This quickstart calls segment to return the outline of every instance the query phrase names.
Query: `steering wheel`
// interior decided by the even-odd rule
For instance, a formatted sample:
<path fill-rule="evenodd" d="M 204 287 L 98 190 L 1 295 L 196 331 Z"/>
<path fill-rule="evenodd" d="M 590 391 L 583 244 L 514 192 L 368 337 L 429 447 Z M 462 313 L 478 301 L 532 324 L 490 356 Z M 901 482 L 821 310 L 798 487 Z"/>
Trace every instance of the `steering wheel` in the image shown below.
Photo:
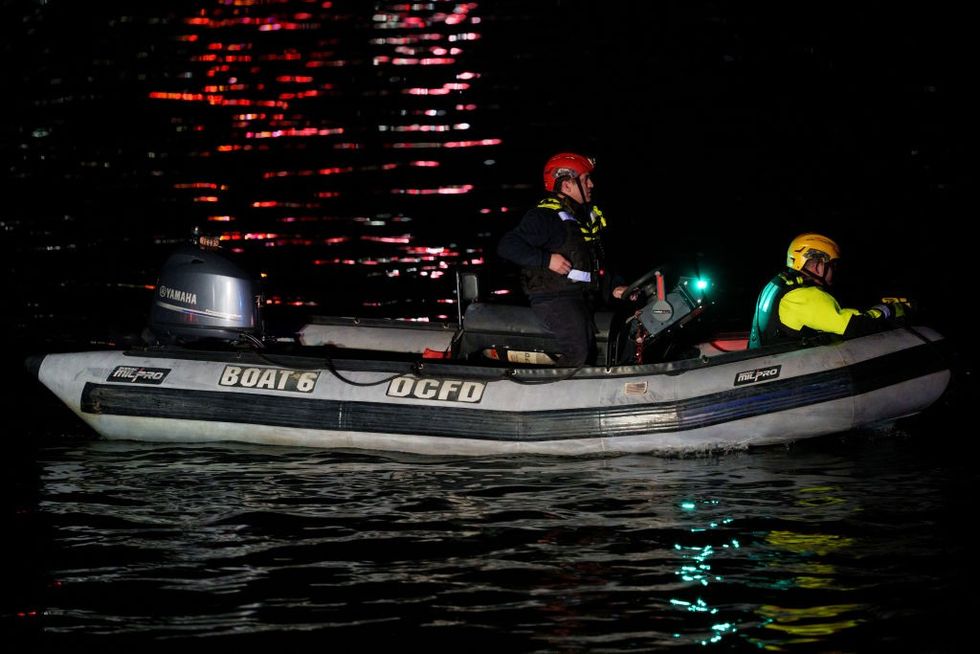
<path fill-rule="evenodd" d="M 642 289 L 655 279 L 657 273 L 662 273 L 662 267 L 658 267 L 649 271 L 629 285 L 624 291 L 622 295 L 623 299 L 628 298 L 638 291 Z"/>

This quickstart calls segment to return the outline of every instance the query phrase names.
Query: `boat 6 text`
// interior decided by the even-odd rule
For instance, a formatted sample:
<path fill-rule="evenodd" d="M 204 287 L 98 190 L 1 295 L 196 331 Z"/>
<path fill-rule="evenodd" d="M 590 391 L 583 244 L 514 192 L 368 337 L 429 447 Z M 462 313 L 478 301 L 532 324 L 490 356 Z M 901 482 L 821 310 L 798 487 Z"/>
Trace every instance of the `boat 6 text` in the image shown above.
<path fill-rule="evenodd" d="M 284 391 L 291 391 L 307 393 L 312 392 L 315 387 L 319 373 L 311 371 L 300 371 L 285 369 L 231 366 L 225 366 L 219 381 L 220 386 L 227 386 Z"/>

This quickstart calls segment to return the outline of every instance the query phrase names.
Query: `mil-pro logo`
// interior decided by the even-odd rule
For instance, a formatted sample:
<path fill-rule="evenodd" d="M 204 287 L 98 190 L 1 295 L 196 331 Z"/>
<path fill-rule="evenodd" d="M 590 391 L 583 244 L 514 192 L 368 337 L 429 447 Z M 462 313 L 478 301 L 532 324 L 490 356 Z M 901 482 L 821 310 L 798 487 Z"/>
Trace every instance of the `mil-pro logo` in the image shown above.
<path fill-rule="evenodd" d="M 781 365 L 771 366 L 737 373 L 734 383 L 735 386 L 743 385 L 753 383 L 760 381 L 767 381 L 780 377 Z"/>
<path fill-rule="evenodd" d="M 111 372 L 107 378 L 108 382 L 132 383 L 137 384 L 161 384 L 171 369 L 163 368 L 151 368 L 135 366 L 118 366 Z"/>

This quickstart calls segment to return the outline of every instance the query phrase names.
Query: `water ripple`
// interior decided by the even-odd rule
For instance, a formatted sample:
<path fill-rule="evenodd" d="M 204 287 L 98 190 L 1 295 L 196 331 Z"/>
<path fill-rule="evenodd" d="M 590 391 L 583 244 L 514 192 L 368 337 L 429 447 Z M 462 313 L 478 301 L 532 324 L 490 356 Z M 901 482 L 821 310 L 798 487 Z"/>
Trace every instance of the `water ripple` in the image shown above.
<path fill-rule="evenodd" d="M 35 591 L 38 633 L 53 643 L 97 636 L 117 641 L 255 637 L 298 639 L 325 631 L 373 642 L 399 636 L 444 644 L 474 641 L 521 651 L 646 651 L 663 647 L 825 648 L 859 651 L 843 643 L 866 641 L 883 628 L 909 633 L 923 594 L 947 607 L 960 574 L 943 546 L 944 474 L 923 477 L 913 441 L 874 442 L 857 440 L 709 457 L 588 459 L 490 458 L 464 461 L 243 446 L 174 447 L 156 444 L 88 442 L 41 451 L 35 528 L 45 531 L 50 542 L 42 554 L 43 589 Z"/>

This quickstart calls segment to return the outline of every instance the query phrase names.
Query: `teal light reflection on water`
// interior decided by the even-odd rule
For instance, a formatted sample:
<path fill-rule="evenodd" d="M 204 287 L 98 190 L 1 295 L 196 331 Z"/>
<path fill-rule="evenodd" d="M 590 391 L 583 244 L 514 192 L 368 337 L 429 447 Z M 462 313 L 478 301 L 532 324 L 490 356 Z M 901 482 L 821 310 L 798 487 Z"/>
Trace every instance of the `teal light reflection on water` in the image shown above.
<path fill-rule="evenodd" d="M 717 609 L 709 608 L 701 598 L 699 598 L 693 602 L 684 601 L 684 600 L 671 599 L 669 603 L 679 606 L 685 607 L 685 609 L 691 612 L 700 612 L 717 613 Z"/>
<path fill-rule="evenodd" d="M 723 581 L 722 577 L 713 573 L 710 559 L 721 550 L 741 548 L 738 539 L 731 539 L 722 543 L 684 544 L 675 542 L 674 550 L 680 554 L 682 561 L 675 574 L 686 583 L 695 584 L 702 589 L 708 587 L 711 583 Z M 707 627 L 706 633 L 693 637 L 694 642 L 704 645 L 717 643 L 726 636 L 737 631 L 735 624 L 727 621 L 715 623 Z M 715 615 L 719 612 L 718 608 L 710 605 L 699 593 L 696 599 L 671 598 L 669 601 L 672 606 L 688 612 Z M 703 526 L 696 524 L 689 527 L 690 534 L 706 534 L 723 526 L 731 524 L 734 519 L 730 517 L 720 518 L 712 515 Z M 720 504 L 719 500 L 684 500 L 677 505 L 684 514 L 692 516 L 700 509 L 713 509 Z M 683 638 L 692 636 L 675 633 L 674 638 Z"/>

